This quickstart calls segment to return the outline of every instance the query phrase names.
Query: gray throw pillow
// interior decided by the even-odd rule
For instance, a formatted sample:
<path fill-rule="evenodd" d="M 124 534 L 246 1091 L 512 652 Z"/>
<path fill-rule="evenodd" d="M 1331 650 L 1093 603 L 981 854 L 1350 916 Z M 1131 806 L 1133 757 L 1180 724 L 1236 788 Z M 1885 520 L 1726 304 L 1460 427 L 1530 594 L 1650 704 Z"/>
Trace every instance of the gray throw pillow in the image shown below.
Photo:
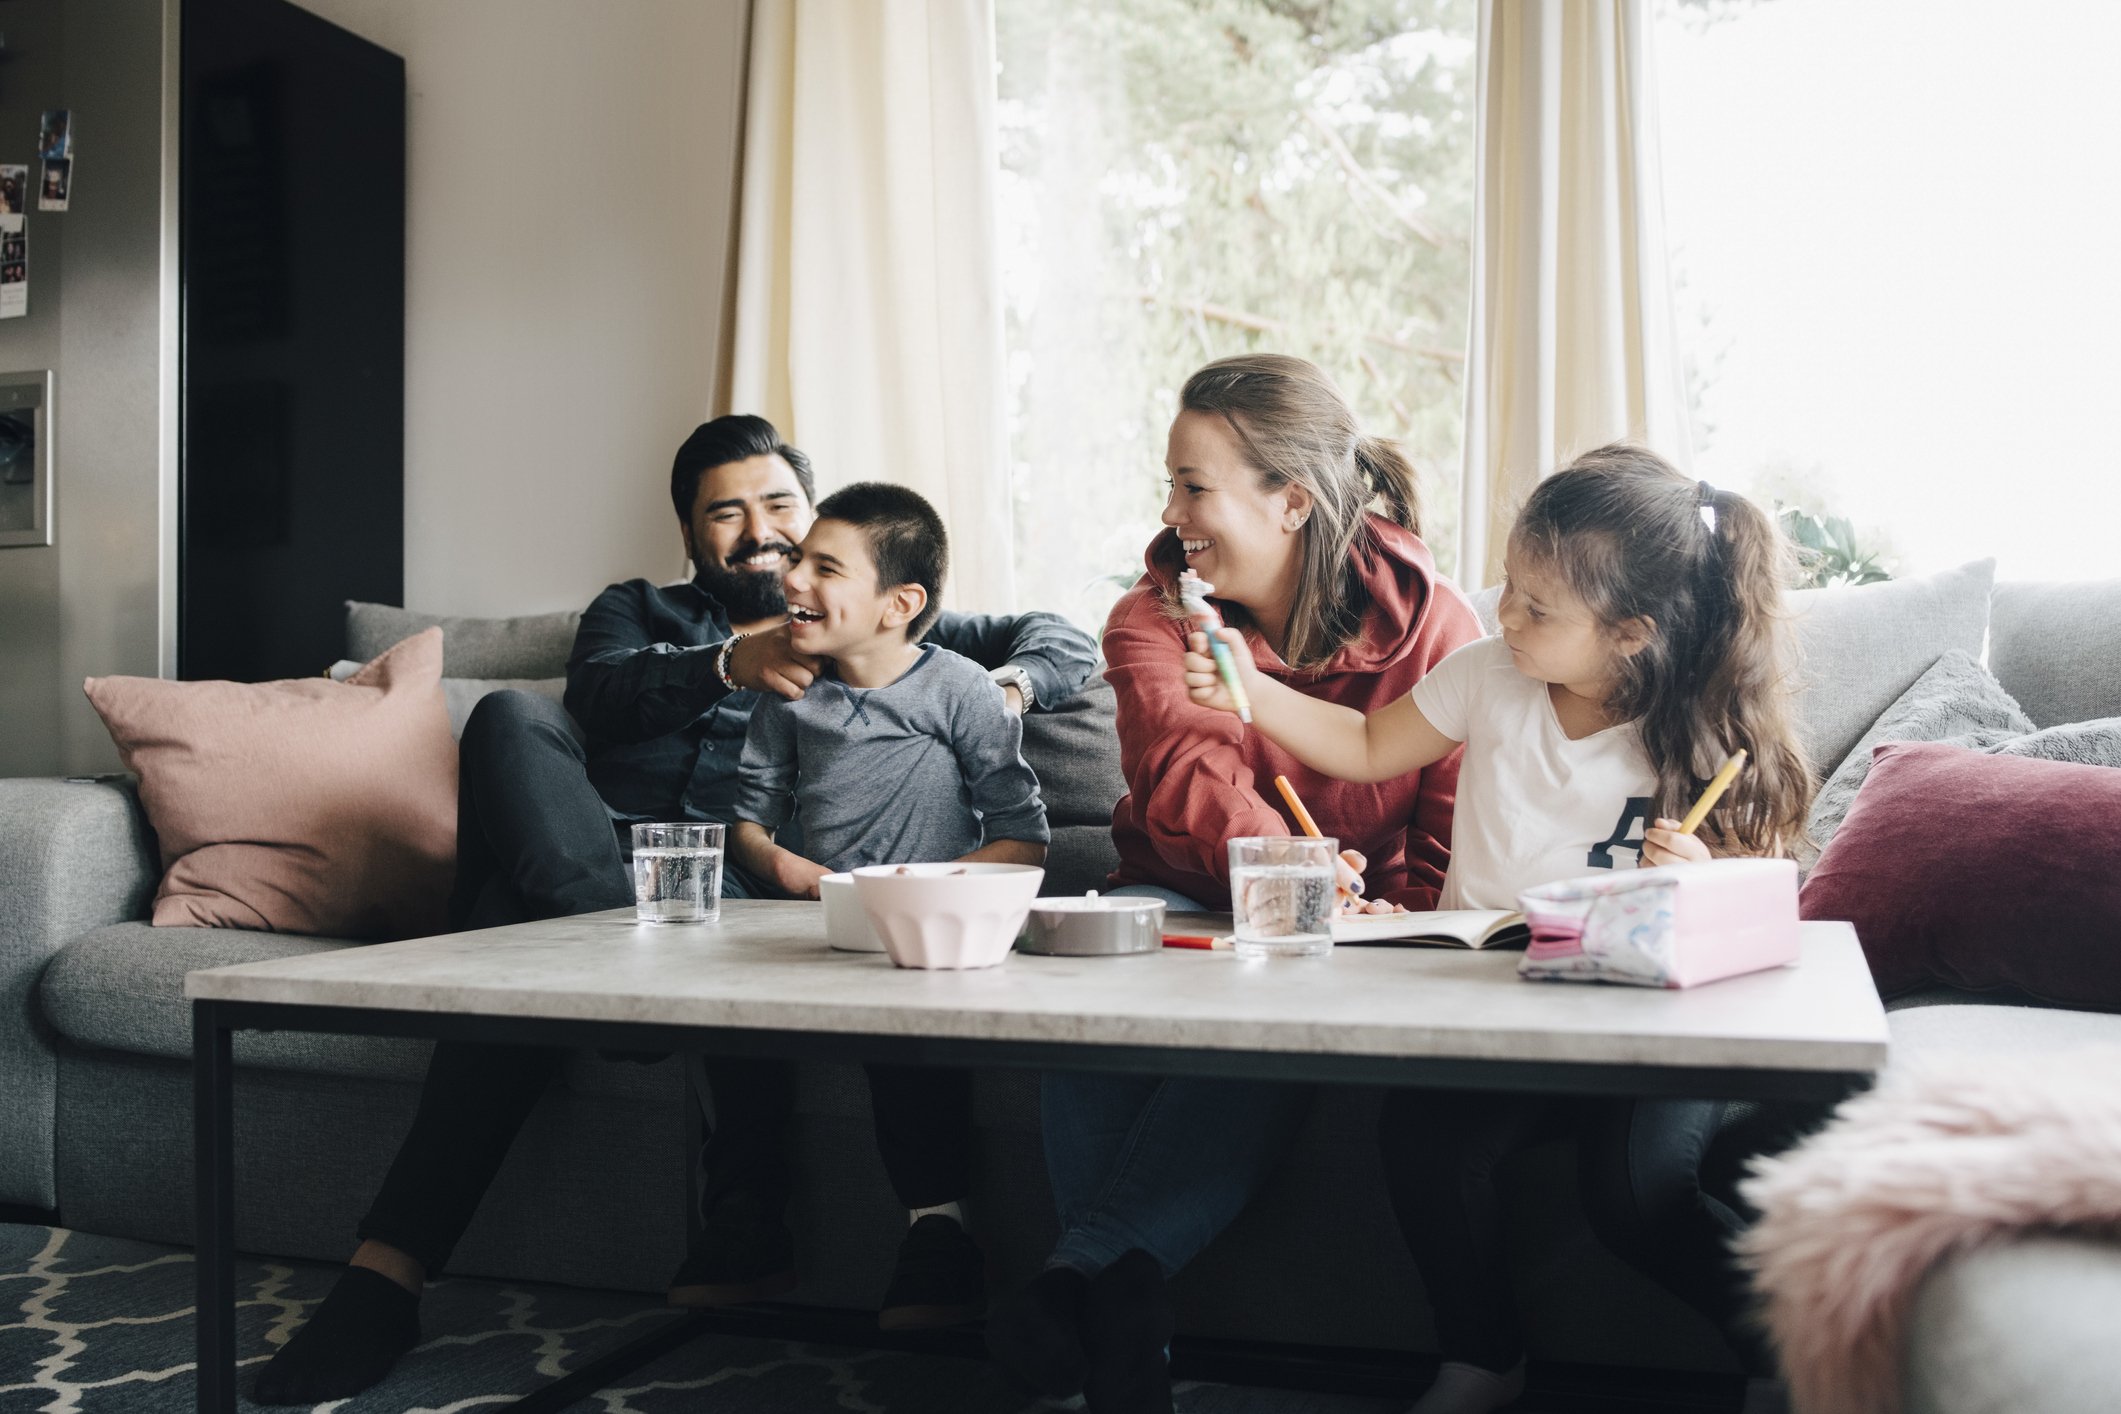
<path fill-rule="evenodd" d="M 1471 593 L 1467 597 L 1476 614 L 1485 636 L 1496 636 L 1500 631 L 1498 614 L 1501 585 L 1493 585 Z"/>
<path fill-rule="evenodd" d="M 1864 586 L 1798 591 L 1787 595 L 1800 657 L 1795 709 L 1800 742 L 1813 769 L 1826 774 L 1846 758 L 1862 736 L 1942 655 L 1956 650 L 1978 661 L 1988 627 L 1994 561 L 1986 560 L 1928 576 Z"/>
<path fill-rule="evenodd" d="M 1998 584 L 1994 590 L 1988 662 L 1996 675 L 2039 728 L 2110 718 L 2121 713 L 2121 579 L 2089 582 L 2013 582 Z"/>
<path fill-rule="evenodd" d="M 526 691 L 547 697 L 556 702 L 563 702 L 566 681 L 564 677 L 525 679 L 484 679 L 444 677 L 441 681 L 453 738 L 461 740 L 465 725 L 475 704 L 490 692 L 501 690 Z M 336 662 L 326 673 L 335 681 L 344 681 L 363 666 L 362 662 L 350 659 Z M 584 734 L 569 716 L 568 723 L 571 733 L 579 741 L 585 740 Z"/>
<path fill-rule="evenodd" d="M 444 628 L 444 677 L 483 679 L 544 679 L 563 675 L 581 617 L 580 610 L 502 618 L 484 618 L 434 615 L 386 605 L 347 601 L 346 656 L 365 663 L 402 639 L 433 625 Z"/>
<path fill-rule="evenodd" d="M 1022 754 L 1039 779 L 1049 825 L 1055 829 L 1080 825 L 1109 830 L 1114 805 L 1128 788 L 1121 770 L 1114 689 L 1100 677 L 1094 677 L 1075 698 L 1027 714 L 1023 719 Z"/>
<path fill-rule="evenodd" d="M 1865 732 L 1822 785 L 1814 801 L 1806 830 L 1815 846 L 1823 849 L 1844 819 L 1870 769 L 1873 748 L 1884 742 L 1951 742 L 1977 749 L 1991 749 L 2025 737 L 2033 729 L 2031 722 L 2000 684 L 1970 654 L 1955 650 L 1939 657 Z"/>

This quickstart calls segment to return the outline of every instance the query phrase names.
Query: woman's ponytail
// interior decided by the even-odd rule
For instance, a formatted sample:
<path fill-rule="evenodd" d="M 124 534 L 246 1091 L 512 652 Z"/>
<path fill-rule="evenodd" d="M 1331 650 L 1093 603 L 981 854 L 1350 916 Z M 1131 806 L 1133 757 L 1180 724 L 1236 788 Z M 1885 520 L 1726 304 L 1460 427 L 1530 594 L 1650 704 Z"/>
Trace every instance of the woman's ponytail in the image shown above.
<path fill-rule="evenodd" d="M 1413 534 L 1421 534 L 1417 473 L 1396 441 L 1365 435 L 1357 440 L 1354 453 L 1357 467 L 1368 484 L 1384 504 L 1384 514 Z"/>

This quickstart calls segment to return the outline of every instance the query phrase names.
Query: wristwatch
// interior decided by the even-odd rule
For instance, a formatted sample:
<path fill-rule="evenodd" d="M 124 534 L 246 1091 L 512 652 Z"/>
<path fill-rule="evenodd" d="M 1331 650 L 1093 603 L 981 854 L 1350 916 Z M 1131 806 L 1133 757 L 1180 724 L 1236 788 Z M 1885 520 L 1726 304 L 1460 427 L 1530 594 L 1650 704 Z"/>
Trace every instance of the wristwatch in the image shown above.
<path fill-rule="evenodd" d="M 1019 693 L 1024 711 L 1030 711 L 1036 702 L 1030 674 L 1024 668 L 1014 663 L 1009 663 L 989 671 L 989 676 L 1002 688 L 1015 687 Z"/>

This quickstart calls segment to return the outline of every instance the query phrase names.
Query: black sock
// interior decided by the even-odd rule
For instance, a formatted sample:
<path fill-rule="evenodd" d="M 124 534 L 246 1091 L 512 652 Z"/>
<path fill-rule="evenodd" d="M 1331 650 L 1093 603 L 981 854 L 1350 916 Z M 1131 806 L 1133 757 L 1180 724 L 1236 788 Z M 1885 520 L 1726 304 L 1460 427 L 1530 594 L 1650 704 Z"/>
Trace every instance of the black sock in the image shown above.
<path fill-rule="evenodd" d="M 1024 1286 L 997 1303 L 987 1322 L 985 1336 L 990 1354 L 1016 1382 L 1031 1393 L 1050 1399 L 1066 1399 L 1082 1390 L 1085 1359 L 1079 1329 L 1086 1278 L 1079 1272 L 1063 1266 L 1045 1269 Z"/>
<path fill-rule="evenodd" d="M 1173 1335 L 1173 1320 L 1162 1269 L 1148 1253 L 1135 1248 L 1092 1277 L 1085 1291 L 1081 1330 L 1086 1359 L 1083 1391 L 1090 1414 L 1170 1414 L 1173 1407 L 1166 1351 Z"/>
<path fill-rule="evenodd" d="M 419 1342 L 418 1297 L 381 1273 L 362 1267 L 348 1267 L 307 1323 L 275 1354 L 257 1378 L 251 1399 L 260 1404 L 308 1404 L 349 1397 L 380 1382 L 399 1358 Z"/>

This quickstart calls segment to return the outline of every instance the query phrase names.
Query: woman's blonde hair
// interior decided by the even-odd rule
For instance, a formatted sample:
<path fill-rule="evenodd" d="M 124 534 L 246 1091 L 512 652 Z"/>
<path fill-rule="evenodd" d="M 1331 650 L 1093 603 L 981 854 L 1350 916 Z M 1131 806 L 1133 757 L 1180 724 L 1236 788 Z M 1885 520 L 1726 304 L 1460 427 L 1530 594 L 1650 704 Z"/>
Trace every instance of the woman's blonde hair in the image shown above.
<path fill-rule="evenodd" d="M 1368 540 L 1367 514 L 1373 510 L 1420 534 L 1416 472 L 1395 441 L 1364 436 L 1343 394 L 1327 374 L 1305 359 L 1280 354 L 1246 354 L 1216 360 L 1191 375 L 1179 396 L 1183 410 L 1221 417 L 1232 430 L 1267 492 L 1298 484 L 1309 494 L 1314 505 L 1302 528 L 1299 579 L 1281 657 L 1293 669 L 1318 671 L 1360 634 L 1369 599 L 1355 551 Z"/>

